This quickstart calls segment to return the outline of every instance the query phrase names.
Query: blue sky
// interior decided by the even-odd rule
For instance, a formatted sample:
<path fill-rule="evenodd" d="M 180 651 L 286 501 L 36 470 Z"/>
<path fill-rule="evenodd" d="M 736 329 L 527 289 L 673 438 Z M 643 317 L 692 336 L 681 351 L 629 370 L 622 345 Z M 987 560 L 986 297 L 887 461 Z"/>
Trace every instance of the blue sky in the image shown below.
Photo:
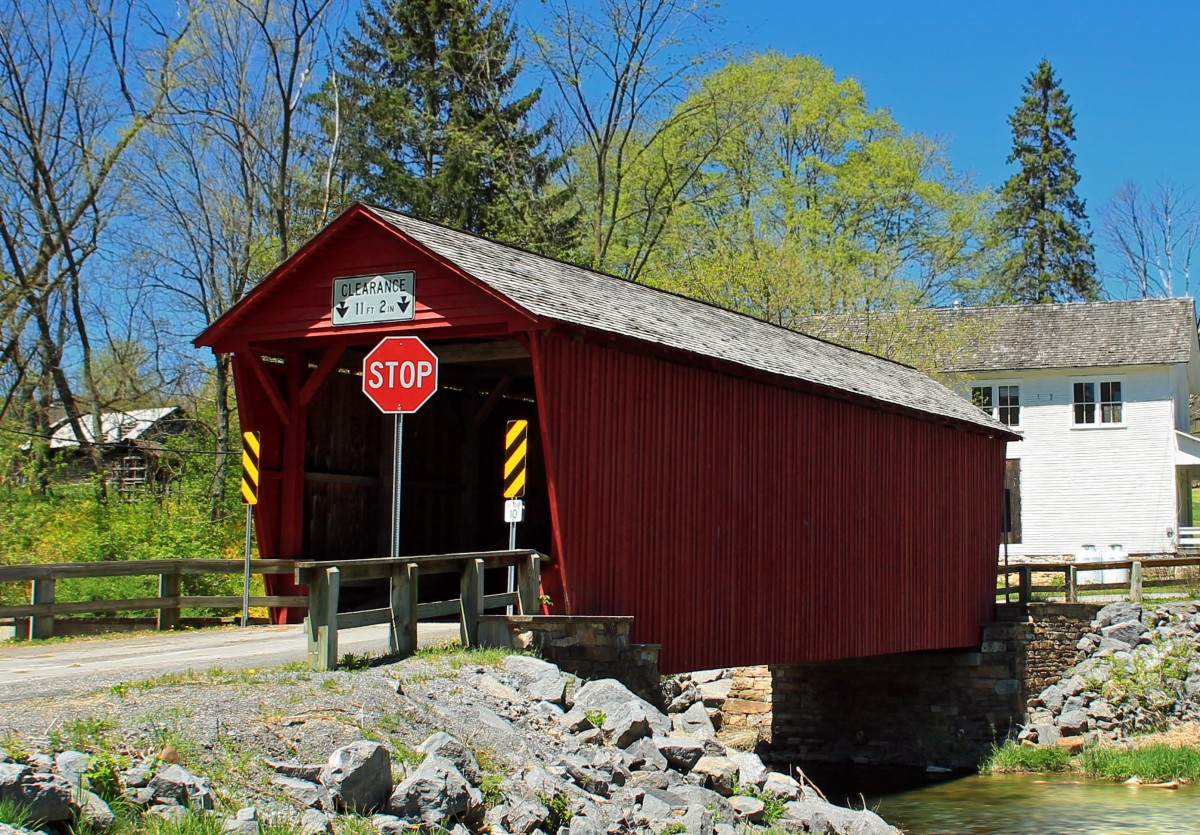
<path fill-rule="evenodd" d="M 1024 81 L 1043 57 L 1050 61 L 1076 113 L 1076 164 L 1081 176 L 1079 190 L 1095 232 L 1101 207 L 1126 179 L 1148 188 L 1166 178 L 1200 196 L 1200 63 L 1195 38 L 1200 29 L 1200 3 L 1177 0 L 1156 3 L 1100 2 L 935 2 L 931 0 L 812 3 L 778 0 L 730 0 L 721 7 L 729 40 L 747 51 L 775 50 L 816 56 L 840 75 L 858 79 L 873 106 L 888 108 L 904 128 L 944 140 L 956 169 L 973 172 L 978 183 L 1000 186 L 1016 168 L 1005 163 L 1012 141 L 1006 119 L 1019 102 Z M 1108 261 L 1096 240 L 1101 267 Z M 1112 285 L 1109 292 L 1119 296 L 1123 289 Z"/>
<path fill-rule="evenodd" d="M 1007 118 L 1019 103 L 1024 82 L 1042 58 L 1049 59 L 1076 113 L 1076 164 L 1082 178 L 1079 189 L 1095 234 L 1101 208 L 1127 179 L 1149 190 L 1164 178 L 1200 197 L 1200 60 L 1195 47 L 1200 25 L 1200 3 L 1183 0 L 1147 3 L 1069 0 L 982 2 L 975 0 L 864 0 L 857 2 L 791 0 L 725 0 L 718 11 L 725 21 L 718 34 L 736 54 L 774 50 L 818 57 L 840 77 L 853 76 L 863 87 L 872 106 L 887 108 L 904 128 L 942 140 L 956 169 L 974 174 L 976 183 L 999 187 L 1016 169 L 1005 163 L 1012 143 Z M 527 23 L 538 16 L 538 0 L 520 0 L 517 15 Z M 1100 268 L 1114 266 L 1095 235 Z M 1111 283 L 1108 292 L 1119 297 L 1127 291 Z"/>

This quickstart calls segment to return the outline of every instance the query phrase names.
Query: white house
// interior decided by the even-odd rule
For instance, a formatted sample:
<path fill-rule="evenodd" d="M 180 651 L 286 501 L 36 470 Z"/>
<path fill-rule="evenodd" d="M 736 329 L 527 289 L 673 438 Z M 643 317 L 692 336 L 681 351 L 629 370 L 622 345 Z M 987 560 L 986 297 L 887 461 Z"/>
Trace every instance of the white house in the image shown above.
<path fill-rule="evenodd" d="M 1191 525 L 1191 485 L 1200 478 L 1200 438 L 1190 435 L 1189 395 L 1200 393 L 1200 353 L 1194 304 L 1191 299 L 1155 300 L 946 309 L 936 313 L 945 326 L 971 321 L 972 341 L 944 370 L 955 374 L 965 395 L 1023 436 L 1008 445 L 1008 480 L 1012 509 L 1009 555 L 1033 557 L 1073 555 L 1088 543 L 1102 550 L 1117 544 L 1130 553 L 1173 553 L 1178 527 Z"/>

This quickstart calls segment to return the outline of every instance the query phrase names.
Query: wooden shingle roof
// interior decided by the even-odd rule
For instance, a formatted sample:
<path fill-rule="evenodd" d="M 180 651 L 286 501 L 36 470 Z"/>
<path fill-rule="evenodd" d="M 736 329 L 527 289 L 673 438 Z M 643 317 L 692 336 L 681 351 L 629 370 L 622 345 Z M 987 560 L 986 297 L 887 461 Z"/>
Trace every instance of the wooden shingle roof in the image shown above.
<path fill-rule="evenodd" d="M 942 324 L 947 327 L 968 322 L 978 323 L 977 334 L 943 369 L 952 372 L 1007 371 L 1029 369 L 1076 368 L 1187 363 L 1192 358 L 1198 336 L 1193 299 L 1186 298 L 1057 304 L 1035 304 L 941 309 L 934 311 Z"/>
<path fill-rule="evenodd" d="M 1007 429 L 946 387 L 913 368 L 756 320 L 741 314 L 608 275 L 598 273 L 384 209 L 365 206 L 377 218 L 538 317 L 718 359 L 765 372 L 847 392 L 907 410 L 912 409 L 1007 434 Z"/>

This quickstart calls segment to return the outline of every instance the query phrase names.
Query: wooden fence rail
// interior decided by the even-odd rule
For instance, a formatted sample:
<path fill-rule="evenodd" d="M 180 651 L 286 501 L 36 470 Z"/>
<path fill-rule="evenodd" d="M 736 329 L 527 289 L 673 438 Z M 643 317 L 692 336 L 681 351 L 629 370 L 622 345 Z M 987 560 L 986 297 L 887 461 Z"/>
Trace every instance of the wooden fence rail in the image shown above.
<path fill-rule="evenodd" d="M 1042 601 L 1061 597 L 1064 602 L 1078 602 L 1081 586 L 1091 591 L 1128 593 L 1130 601 L 1138 602 L 1142 600 L 1146 589 L 1185 585 L 1190 581 L 1176 576 L 1162 578 L 1163 569 L 1195 568 L 1200 565 L 1200 557 L 1145 558 L 1081 563 L 1029 563 L 997 569 L 998 583 L 995 595 L 1009 600 L 1015 595 L 1018 603 L 1029 603 L 1037 594 Z M 1080 582 L 1080 576 L 1093 571 L 1128 570 L 1128 581 L 1116 582 Z M 1062 575 L 1062 583 L 1034 585 L 1034 575 Z"/>
<path fill-rule="evenodd" d="M 547 557 L 533 550 L 515 550 L 411 557 L 359 559 L 295 563 L 295 580 L 310 589 L 309 614 L 306 620 L 309 664 L 317 670 L 331 670 L 337 666 L 337 630 L 384 623 L 390 623 L 389 643 L 391 651 L 408 656 L 417 649 L 417 620 L 458 614 L 460 621 L 460 637 L 464 647 L 478 644 L 478 618 L 488 609 L 512 607 L 521 614 L 534 614 L 539 606 L 540 564 Z M 361 580 L 387 581 L 389 585 L 389 604 L 387 608 L 350 612 L 337 612 L 341 583 Z M 460 597 L 451 600 L 418 603 L 419 579 L 440 574 L 458 574 Z M 516 568 L 516 592 L 485 595 L 483 585 L 484 568 Z"/>
<path fill-rule="evenodd" d="M 242 608 L 243 596 L 186 596 L 182 594 L 182 576 L 187 575 L 210 574 L 243 574 L 246 564 L 241 560 L 199 559 L 161 559 L 54 564 L 0 565 L 0 582 L 30 582 L 30 602 L 26 605 L 0 606 L 0 619 L 30 617 L 30 638 L 48 638 L 53 636 L 55 617 L 80 614 L 102 614 L 134 610 L 157 610 L 157 629 L 166 630 L 178 627 L 182 608 Z M 157 597 L 112 600 L 56 602 L 56 581 L 61 579 L 158 575 L 159 593 Z M 251 560 L 251 574 L 291 574 L 297 565 L 293 560 Z M 306 606 L 309 598 L 297 595 L 250 596 L 250 606 Z"/>

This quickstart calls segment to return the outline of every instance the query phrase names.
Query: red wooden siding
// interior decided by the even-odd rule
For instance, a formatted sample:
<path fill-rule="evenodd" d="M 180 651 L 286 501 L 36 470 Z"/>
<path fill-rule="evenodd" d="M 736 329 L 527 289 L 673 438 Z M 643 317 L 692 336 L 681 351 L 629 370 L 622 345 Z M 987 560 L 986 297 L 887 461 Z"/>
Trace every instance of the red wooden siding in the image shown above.
<path fill-rule="evenodd" d="M 416 330 L 432 336 L 454 328 L 454 337 L 506 333 L 529 326 L 533 319 L 503 298 L 432 257 L 361 211 L 344 219 L 344 227 L 330 240 L 310 251 L 299 253 L 296 260 L 271 277 L 247 302 L 253 306 L 244 312 L 235 308 L 241 319 L 228 314 L 197 340 L 198 345 L 211 345 L 220 351 L 239 350 L 251 342 L 262 345 L 298 338 L 324 337 L 372 345 L 385 335 Z M 368 326 L 331 326 L 332 286 L 333 278 L 407 270 L 415 271 L 416 306 L 414 321 Z"/>
<path fill-rule="evenodd" d="M 789 663 L 978 644 L 981 624 L 991 615 L 1005 440 L 806 393 L 550 335 L 538 339 L 539 397 L 563 576 L 548 578 L 572 614 L 633 614 L 636 641 L 662 643 L 661 669 L 673 671 L 742 664 Z"/>

